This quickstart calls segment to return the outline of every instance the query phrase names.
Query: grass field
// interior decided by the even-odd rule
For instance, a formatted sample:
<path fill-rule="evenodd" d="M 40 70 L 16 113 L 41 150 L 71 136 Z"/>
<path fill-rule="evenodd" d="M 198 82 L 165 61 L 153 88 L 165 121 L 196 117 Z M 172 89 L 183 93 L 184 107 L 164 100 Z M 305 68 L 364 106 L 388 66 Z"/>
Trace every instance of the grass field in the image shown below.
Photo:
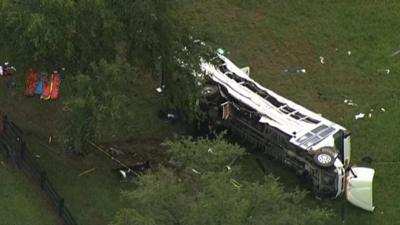
<path fill-rule="evenodd" d="M 2 163 L 0 166 L 0 200 L 0 225 L 53 225 L 58 224 L 57 220 L 48 204 L 39 194 L 38 188 L 32 185 L 31 181 L 28 179 L 21 173 L 14 171 L 6 165 Z"/>
<path fill-rule="evenodd" d="M 329 224 L 369 224 L 373 225 L 390 224 L 399 224 L 400 198 L 400 154 L 397 148 L 400 144 L 397 130 L 400 124 L 400 56 L 389 56 L 400 48 L 400 40 L 397 33 L 400 27 L 400 4 L 395 1 L 343 1 L 245 0 L 199 0 L 182 12 L 182 18 L 216 39 L 209 40 L 209 44 L 227 49 L 230 58 L 238 64 L 251 67 L 251 76 L 267 87 L 288 98 L 348 128 L 352 133 L 352 164 L 361 164 L 364 157 L 371 157 L 376 171 L 374 186 L 374 198 L 376 209 L 374 213 L 364 212 L 340 200 L 315 201 L 310 197 L 305 203 L 311 205 L 319 205 L 333 209 L 336 215 Z M 120 207 L 119 191 L 129 187 L 118 183 L 109 172 L 110 162 L 99 156 L 91 156 L 85 159 L 73 160 L 64 157 L 61 150 L 47 151 L 38 145 L 32 137 L 33 149 L 42 155 L 40 161 L 49 171 L 50 176 L 65 197 L 72 212 L 82 224 L 107 224 L 116 210 Z M 22 97 L 20 93 L 14 92 L 7 93 L 13 99 L 4 99 L 5 93 L 0 94 L 0 106 L 6 105 L 7 110 L 14 112 L 14 119 L 19 120 L 26 129 L 40 133 L 38 138 L 43 141 L 50 135 L 54 134 L 57 120 L 49 119 L 49 112 L 61 116 L 60 103 L 50 104 Z M 143 137 L 162 136 L 168 132 L 167 127 L 161 126 L 161 131 L 157 131 L 159 122 L 155 119 L 139 120 L 132 133 Z M 139 100 L 143 103 L 132 114 L 140 118 L 155 114 L 148 101 L 156 103 L 155 97 L 150 93 L 147 100 Z M 292 175 L 272 165 L 270 170 L 273 174 L 282 176 L 283 183 L 291 187 L 296 186 Z M 354 115 L 361 112 L 368 114 L 373 109 L 371 119 L 354 120 Z M 81 178 L 77 177 L 80 171 L 96 167 L 95 173 Z M 358 105 L 354 107 L 343 104 L 345 98 L 354 100 Z M 295 70 L 305 68 L 306 74 L 298 75 Z M 37 127 L 37 121 L 45 121 L 42 127 Z M 326 64 L 321 64 L 320 59 L 322 55 Z M 385 74 L 384 69 L 390 69 L 390 74 Z M 248 165 L 249 170 L 255 169 Z"/>
<path fill-rule="evenodd" d="M 132 189 L 132 183 L 120 183 L 118 176 L 110 170 L 122 166 L 112 161 L 102 153 L 95 151 L 84 157 L 71 156 L 55 142 L 51 145 L 47 145 L 49 136 L 57 137 L 57 129 L 60 125 L 62 100 L 55 102 L 46 102 L 36 98 L 27 98 L 23 96 L 22 86 L 20 85 L 15 89 L 4 89 L 5 84 L 0 79 L 0 105 L 2 110 L 8 113 L 10 119 L 16 122 L 24 131 L 28 146 L 34 155 L 38 155 L 37 161 L 46 171 L 49 177 L 59 194 L 65 198 L 65 203 L 79 224 L 92 225 L 103 225 L 108 224 L 123 205 L 121 194 L 122 190 Z M 172 135 L 174 129 L 164 121 L 158 120 L 157 111 L 160 106 L 159 99 L 152 86 L 157 84 L 149 81 L 146 86 L 142 84 L 142 88 L 136 88 L 138 92 L 146 88 L 141 97 L 137 97 L 133 101 L 138 107 L 132 114 L 132 120 L 127 122 L 131 124 L 130 132 L 116 137 L 116 141 L 120 137 L 123 141 L 130 136 L 134 137 L 130 145 L 121 146 L 124 150 L 138 153 L 135 158 L 124 160 L 125 164 L 139 160 L 151 159 L 155 156 L 154 152 L 158 151 L 160 142 L 166 137 Z M 1 217 L 13 222 L 15 215 L 5 214 Z M 28 194 L 41 198 L 39 190 L 34 190 Z M 27 221 L 34 221 L 35 211 L 31 211 L 32 215 L 28 215 Z M 94 168 L 94 171 L 84 176 L 78 176 L 83 172 Z M 49 206 L 45 204 L 37 208 L 44 210 Z M 21 189 L 19 194 L 25 194 L 26 189 Z M 65 85 L 62 94 L 67 94 Z M 16 211 L 17 215 L 23 213 Z M 4 188 L 0 186 L 0 191 Z M 8 204 L 7 200 L 4 204 Z"/>

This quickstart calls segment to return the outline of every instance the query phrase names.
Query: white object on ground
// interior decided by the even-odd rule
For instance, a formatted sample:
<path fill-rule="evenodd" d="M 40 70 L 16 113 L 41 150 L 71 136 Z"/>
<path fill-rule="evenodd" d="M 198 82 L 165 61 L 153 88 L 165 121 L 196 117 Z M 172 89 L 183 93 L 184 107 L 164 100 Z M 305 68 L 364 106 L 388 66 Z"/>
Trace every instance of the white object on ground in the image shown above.
<path fill-rule="evenodd" d="M 321 64 L 325 64 L 324 57 L 322 56 L 320 56 L 320 60 Z"/>
<path fill-rule="evenodd" d="M 372 118 L 372 113 L 369 113 L 368 116 L 368 118 Z"/>
<path fill-rule="evenodd" d="M 156 88 L 156 90 L 158 93 L 162 93 L 163 91 L 161 87 L 157 87 L 159 88 Z"/>
<path fill-rule="evenodd" d="M 390 56 L 393 56 L 391 57 L 395 56 L 400 53 L 400 49 L 396 51 L 391 54 Z"/>
<path fill-rule="evenodd" d="M 168 113 L 167 116 L 168 119 L 175 119 L 178 117 L 176 115 L 172 113 Z"/>
<path fill-rule="evenodd" d="M 383 72 L 387 74 L 390 74 L 390 69 L 380 69 L 376 70 L 379 72 Z"/>
<path fill-rule="evenodd" d="M 208 151 L 208 153 L 214 153 L 212 148 L 209 148 Z"/>
<path fill-rule="evenodd" d="M 192 171 L 197 174 L 202 174 L 200 172 L 192 168 Z"/>
<path fill-rule="evenodd" d="M 350 106 L 357 106 L 356 102 L 355 104 L 351 99 L 346 99 L 345 98 L 344 103 Z"/>
<path fill-rule="evenodd" d="M 127 174 L 126 173 L 124 170 L 119 170 L 120 173 L 125 180 L 127 178 Z"/>
<path fill-rule="evenodd" d="M 365 117 L 365 114 L 364 113 L 360 113 L 356 115 L 355 116 L 356 121 L 357 120 Z"/>
<path fill-rule="evenodd" d="M 233 186 L 239 189 L 241 186 L 241 184 L 237 181 L 235 179 L 231 178 L 230 180 Z"/>
<path fill-rule="evenodd" d="M 350 56 L 352 53 L 353 52 L 349 51 L 346 53 Z"/>
<path fill-rule="evenodd" d="M 383 112 L 386 112 L 385 108 L 381 108 L 382 113 Z"/>

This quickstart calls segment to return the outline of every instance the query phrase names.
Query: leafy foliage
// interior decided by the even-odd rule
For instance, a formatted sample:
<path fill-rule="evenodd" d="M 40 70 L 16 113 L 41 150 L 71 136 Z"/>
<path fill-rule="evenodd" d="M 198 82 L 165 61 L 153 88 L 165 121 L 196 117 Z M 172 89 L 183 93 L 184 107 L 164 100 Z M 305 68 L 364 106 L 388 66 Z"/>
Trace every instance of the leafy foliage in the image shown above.
<path fill-rule="evenodd" d="M 162 166 L 159 171 L 140 177 L 137 189 L 122 194 L 130 206 L 120 211 L 112 225 L 149 224 L 169 224 L 173 225 L 177 224 L 194 225 L 200 224 L 241 225 L 245 224 L 262 225 L 267 223 L 272 225 L 299 224 L 324 224 L 331 215 L 329 211 L 317 208 L 313 209 L 305 208 L 300 204 L 305 195 L 304 191 L 286 192 L 276 179 L 271 176 L 266 176 L 263 182 L 253 182 L 245 181 L 240 175 L 240 169 L 222 170 L 231 160 L 244 154 L 244 150 L 234 145 L 229 144 L 219 138 L 215 140 L 201 139 L 197 141 L 187 140 L 167 143 L 172 158 L 182 160 L 185 170 L 178 172 Z M 197 171 L 192 167 L 203 168 Z M 208 150 L 212 148 L 212 153 Z"/>
<path fill-rule="evenodd" d="M 200 172 L 211 172 L 209 171 L 218 172 L 223 171 L 228 166 L 233 165 L 236 159 L 246 154 L 244 150 L 237 145 L 228 144 L 221 134 L 216 140 L 212 140 L 204 138 L 199 139 L 195 141 L 191 138 L 185 139 L 178 141 L 168 141 L 164 143 L 168 148 L 167 152 L 171 155 L 173 161 L 177 162 L 184 168 L 192 168 Z"/>
<path fill-rule="evenodd" d="M 66 126 L 64 129 L 64 142 L 74 145 L 75 149 L 80 150 L 84 148 L 84 144 L 88 140 L 95 141 L 112 135 L 118 127 L 113 124 L 121 124 L 127 111 L 125 106 L 130 99 L 125 95 L 126 82 L 133 82 L 136 78 L 133 68 L 128 63 L 122 59 L 118 59 L 115 63 L 109 63 L 102 59 L 98 64 L 92 64 L 93 76 L 81 74 L 73 81 L 75 85 L 74 95 L 64 105 L 69 111 L 66 118 Z"/>

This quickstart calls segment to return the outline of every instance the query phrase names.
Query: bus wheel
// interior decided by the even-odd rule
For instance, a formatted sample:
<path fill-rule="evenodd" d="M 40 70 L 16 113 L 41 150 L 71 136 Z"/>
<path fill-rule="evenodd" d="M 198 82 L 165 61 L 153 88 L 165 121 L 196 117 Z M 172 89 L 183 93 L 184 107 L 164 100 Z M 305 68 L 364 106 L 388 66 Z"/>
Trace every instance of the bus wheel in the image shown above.
<path fill-rule="evenodd" d="M 334 155 L 332 152 L 324 149 L 321 149 L 315 154 L 313 158 L 315 163 L 319 166 L 321 167 L 325 167 L 325 168 L 333 166 L 335 160 Z"/>

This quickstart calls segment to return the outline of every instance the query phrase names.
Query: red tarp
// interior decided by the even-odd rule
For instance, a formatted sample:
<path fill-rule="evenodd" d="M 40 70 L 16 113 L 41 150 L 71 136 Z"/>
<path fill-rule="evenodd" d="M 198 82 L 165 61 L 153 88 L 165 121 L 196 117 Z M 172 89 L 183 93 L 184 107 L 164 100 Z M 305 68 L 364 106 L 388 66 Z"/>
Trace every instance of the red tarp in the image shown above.
<path fill-rule="evenodd" d="M 48 100 L 54 100 L 58 99 L 60 83 L 61 83 L 61 78 L 59 74 L 58 73 L 54 73 L 48 78 L 50 79 L 43 79 L 43 91 L 41 97 L 41 99 Z"/>
<path fill-rule="evenodd" d="M 33 96 L 35 95 L 35 91 L 37 86 L 38 78 L 38 73 L 32 69 L 28 69 L 26 72 L 26 80 L 25 95 L 28 96 Z"/>

